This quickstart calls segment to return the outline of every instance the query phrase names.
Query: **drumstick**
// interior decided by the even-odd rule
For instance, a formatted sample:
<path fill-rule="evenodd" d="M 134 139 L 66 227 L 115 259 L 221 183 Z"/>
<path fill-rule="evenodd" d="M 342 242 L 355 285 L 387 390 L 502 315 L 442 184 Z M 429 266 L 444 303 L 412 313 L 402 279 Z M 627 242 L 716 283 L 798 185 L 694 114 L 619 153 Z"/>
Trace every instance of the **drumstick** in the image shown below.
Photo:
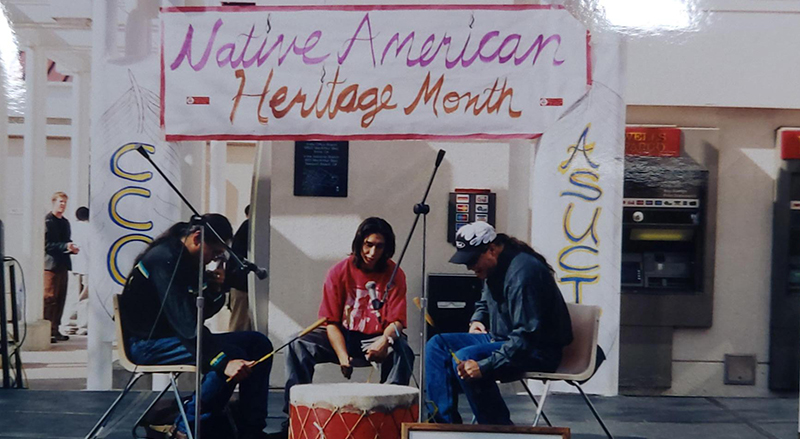
<path fill-rule="evenodd" d="M 461 364 L 461 361 L 443 338 L 442 339 L 451 355 L 457 364 Z M 425 310 L 425 320 L 432 328 L 436 329 L 432 317 Z M 421 302 L 419 297 L 412 298 L 412 302 L 416 305 L 418 309 L 422 310 Z"/>
<path fill-rule="evenodd" d="M 255 362 L 250 366 L 251 368 L 264 361 L 265 361 L 271 357 L 277 352 L 284 348 L 296 340 L 309 333 L 321 325 L 327 322 L 327 318 L 323 317 L 306 328 L 290 340 L 281 346 L 267 354 Z M 229 376 L 226 382 L 229 382 L 234 378 Z"/>

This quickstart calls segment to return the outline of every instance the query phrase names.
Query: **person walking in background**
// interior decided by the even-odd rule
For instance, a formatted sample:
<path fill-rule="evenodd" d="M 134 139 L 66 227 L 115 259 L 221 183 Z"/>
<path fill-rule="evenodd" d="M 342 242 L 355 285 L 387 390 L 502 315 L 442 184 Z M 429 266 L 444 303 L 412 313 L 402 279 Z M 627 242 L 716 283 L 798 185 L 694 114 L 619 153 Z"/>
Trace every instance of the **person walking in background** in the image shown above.
<path fill-rule="evenodd" d="M 86 251 L 76 254 L 72 259 L 72 267 L 67 297 L 67 302 L 62 320 L 62 326 L 66 326 L 69 334 L 86 335 L 88 324 L 88 255 Z M 86 250 L 89 237 L 89 209 L 85 206 L 81 206 L 76 210 L 75 215 L 76 222 L 71 224 L 73 241 L 80 247 Z"/>
<path fill-rule="evenodd" d="M 51 322 L 51 343 L 68 340 L 69 337 L 58 332 L 65 304 L 68 282 L 68 273 L 71 269 L 71 256 L 79 253 L 79 248 L 71 240 L 71 231 L 69 221 L 62 216 L 66 210 L 68 197 L 64 192 L 55 192 L 52 197 L 52 210 L 45 217 L 45 261 L 44 284 L 44 318 Z"/>

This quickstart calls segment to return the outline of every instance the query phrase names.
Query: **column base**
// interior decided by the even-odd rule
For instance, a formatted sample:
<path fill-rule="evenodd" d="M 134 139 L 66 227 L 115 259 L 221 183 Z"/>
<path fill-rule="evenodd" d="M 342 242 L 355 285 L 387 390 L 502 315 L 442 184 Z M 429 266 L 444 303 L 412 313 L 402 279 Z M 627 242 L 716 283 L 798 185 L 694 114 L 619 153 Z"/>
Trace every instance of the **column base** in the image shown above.
<path fill-rule="evenodd" d="M 22 346 L 22 351 L 45 351 L 50 349 L 51 345 L 50 341 L 51 337 L 51 322 L 46 320 L 40 320 L 33 322 L 27 322 L 25 340 Z"/>

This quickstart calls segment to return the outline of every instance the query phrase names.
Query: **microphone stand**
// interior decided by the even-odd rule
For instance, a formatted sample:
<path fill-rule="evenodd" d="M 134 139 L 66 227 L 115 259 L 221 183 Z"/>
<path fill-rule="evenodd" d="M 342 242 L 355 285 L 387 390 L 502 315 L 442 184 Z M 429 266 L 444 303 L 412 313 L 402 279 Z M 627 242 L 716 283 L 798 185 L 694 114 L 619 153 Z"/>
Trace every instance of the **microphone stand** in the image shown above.
<path fill-rule="evenodd" d="M 416 216 L 406 240 L 398 260 L 387 284 L 380 301 L 374 300 L 372 305 L 375 310 L 379 310 L 385 302 L 389 291 L 393 285 L 394 280 L 413 235 L 421 215 L 423 216 L 422 273 L 421 323 L 420 342 L 420 374 L 419 389 L 420 393 L 419 406 L 419 422 L 423 419 L 425 391 L 425 346 L 427 338 L 427 327 L 425 319 L 425 315 L 427 308 L 427 297 L 425 273 L 426 265 L 427 218 L 427 215 L 430 211 L 430 206 L 425 203 L 438 169 L 444 157 L 446 151 L 440 149 L 437 156 L 434 169 L 429 180 L 427 187 L 421 202 L 415 205 L 413 209 Z"/>
<path fill-rule="evenodd" d="M 154 168 L 164 179 L 171 188 L 180 198 L 193 214 L 190 224 L 201 225 L 200 234 L 201 232 L 198 284 L 198 290 L 196 302 L 197 313 L 196 336 L 195 406 L 195 424 L 194 435 L 192 435 L 191 428 L 187 425 L 189 439 L 201 439 L 201 389 L 202 365 L 204 317 L 204 311 L 205 299 L 203 295 L 203 281 L 205 266 L 203 256 L 205 244 L 205 237 L 206 227 L 215 236 L 242 270 L 252 271 L 262 280 L 268 276 L 266 270 L 245 259 L 240 259 L 231 248 L 220 236 L 214 228 L 204 220 L 200 214 L 156 164 L 141 144 L 137 150 Z"/>

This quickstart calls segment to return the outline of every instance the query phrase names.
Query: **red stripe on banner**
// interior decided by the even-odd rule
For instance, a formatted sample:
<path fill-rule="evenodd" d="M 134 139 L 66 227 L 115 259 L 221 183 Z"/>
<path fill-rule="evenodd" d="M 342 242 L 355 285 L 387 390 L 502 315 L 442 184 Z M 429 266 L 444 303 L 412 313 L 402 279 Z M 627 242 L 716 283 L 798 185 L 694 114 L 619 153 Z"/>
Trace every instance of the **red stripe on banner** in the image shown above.
<path fill-rule="evenodd" d="M 371 134 L 335 135 L 312 134 L 298 135 L 260 135 L 226 134 L 190 135 L 172 134 L 166 134 L 166 141 L 170 142 L 183 141 L 216 140 L 221 141 L 270 140 L 277 141 L 286 140 L 290 141 L 297 140 L 419 140 L 463 140 L 468 139 L 489 140 L 534 139 L 541 137 L 542 133 L 531 134 L 527 133 L 513 134 L 494 134 L 474 133 L 463 135 L 436 135 L 414 134 L 389 134 L 375 135 Z"/>
<path fill-rule="evenodd" d="M 540 106 L 563 106 L 563 98 L 541 98 L 540 101 Z"/>
<path fill-rule="evenodd" d="M 206 96 L 189 96 L 186 100 L 187 105 L 209 105 L 210 103 L 210 97 Z"/>
<path fill-rule="evenodd" d="M 591 86 L 593 82 L 592 75 L 591 48 L 591 34 L 588 29 L 586 33 L 587 57 L 587 86 Z"/>
<path fill-rule="evenodd" d="M 335 5 L 316 5 L 294 6 L 290 5 L 274 6 L 198 6 L 164 7 L 160 8 L 162 13 L 187 13 L 212 11 L 218 12 L 284 11 L 324 10 L 339 11 L 358 11 L 381 10 L 541 10 L 554 9 L 561 10 L 565 9 L 563 5 L 544 5 L 534 4 L 526 5 L 521 4 L 517 5 Z"/>

